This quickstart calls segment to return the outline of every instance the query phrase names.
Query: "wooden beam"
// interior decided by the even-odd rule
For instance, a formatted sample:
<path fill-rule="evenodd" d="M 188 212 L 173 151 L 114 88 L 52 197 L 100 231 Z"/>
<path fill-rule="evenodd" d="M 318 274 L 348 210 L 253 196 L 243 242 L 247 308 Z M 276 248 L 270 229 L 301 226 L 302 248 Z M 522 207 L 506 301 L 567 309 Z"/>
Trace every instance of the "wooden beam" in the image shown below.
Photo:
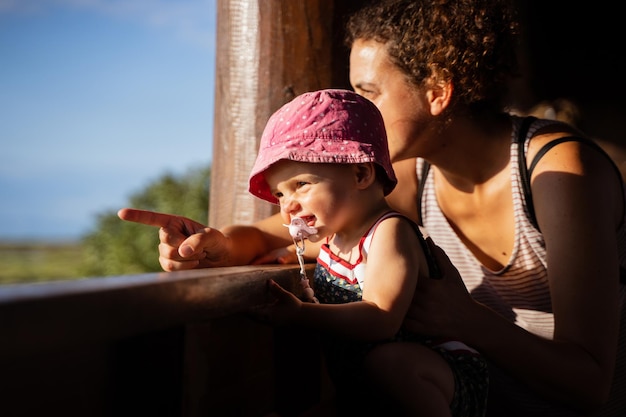
<path fill-rule="evenodd" d="M 212 176 L 209 213 L 209 225 L 219 228 L 232 223 L 248 224 L 274 213 L 277 208 L 248 194 L 248 176 L 256 156 L 259 138 L 270 115 L 282 105 L 303 92 L 323 88 L 338 87 L 347 88 L 347 49 L 343 46 L 342 31 L 346 13 L 363 3 L 363 1 L 304 0 L 294 1 L 272 0 L 218 0 L 214 135 Z"/>
<path fill-rule="evenodd" d="M 4 393 L 0 406 L 0 416 L 19 416 L 62 415 L 66 417 L 112 417 L 146 415 L 157 417 L 183 417 L 236 415 L 244 417 L 268 416 L 274 410 L 282 416 L 293 416 L 314 405 L 321 397 L 319 356 L 314 349 L 316 341 L 311 332 L 289 328 L 275 328 L 252 321 L 246 313 L 250 308 L 268 301 L 266 282 L 270 277 L 295 294 L 301 291 L 299 265 L 255 267 L 251 266 L 111 277 L 0 286 L 0 392 Z"/>

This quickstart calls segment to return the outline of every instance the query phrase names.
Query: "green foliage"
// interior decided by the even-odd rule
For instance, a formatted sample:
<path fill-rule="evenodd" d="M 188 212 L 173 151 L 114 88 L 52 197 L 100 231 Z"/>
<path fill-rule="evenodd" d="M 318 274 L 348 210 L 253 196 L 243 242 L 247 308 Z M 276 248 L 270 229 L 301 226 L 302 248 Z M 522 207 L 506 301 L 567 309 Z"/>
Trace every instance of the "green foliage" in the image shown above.
<path fill-rule="evenodd" d="M 84 276 L 104 276 L 155 272 L 162 271 L 158 261 L 158 228 L 121 220 L 117 216 L 116 212 L 105 212 L 98 215 L 96 229 L 81 239 L 81 244 L 84 252 L 81 270 Z M 210 167 L 192 169 L 180 178 L 167 174 L 157 180 L 142 191 L 130 197 L 128 207 L 185 216 L 201 223 L 206 223 L 208 218 Z"/>
<path fill-rule="evenodd" d="M 0 279 L 0 284 L 14 284 L 30 282 L 39 282 L 74 279 L 82 276 L 79 267 L 79 261 L 82 257 L 82 247 L 75 243 L 49 243 L 34 241 L 32 242 L 0 242 Z"/>

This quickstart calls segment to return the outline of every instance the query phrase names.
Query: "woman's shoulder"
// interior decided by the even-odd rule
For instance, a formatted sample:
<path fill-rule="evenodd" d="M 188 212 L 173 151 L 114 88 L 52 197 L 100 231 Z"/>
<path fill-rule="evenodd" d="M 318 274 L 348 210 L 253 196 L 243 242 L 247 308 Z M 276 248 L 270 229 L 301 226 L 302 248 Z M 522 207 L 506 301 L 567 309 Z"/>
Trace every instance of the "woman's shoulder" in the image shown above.
<path fill-rule="evenodd" d="M 547 119 L 535 119 L 530 126 L 527 137 L 524 139 L 528 141 L 528 159 L 532 160 L 533 156 L 541 149 L 549 143 L 565 138 L 569 138 L 571 142 L 590 142 L 591 140 L 586 134 L 574 126 L 562 121 Z"/>
<path fill-rule="evenodd" d="M 547 119 L 534 119 L 531 124 L 524 139 L 527 143 L 527 151 L 526 158 L 531 175 L 540 160 L 545 160 L 544 170 L 553 168 L 557 166 L 562 166 L 564 161 L 574 162 L 576 161 L 582 163 L 583 159 L 601 166 L 614 165 L 612 159 L 596 141 L 574 126 L 562 121 Z M 549 152 L 558 147 L 558 152 Z M 550 156 L 546 158 L 548 152 Z"/>
<path fill-rule="evenodd" d="M 529 219 L 536 225 L 534 210 L 535 202 L 540 200 L 549 201 L 549 205 L 553 207 L 560 203 L 569 204 L 564 197 L 555 201 L 554 191 L 564 189 L 564 181 L 569 181 L 569 190 L 574 186 L 584 186 L 588 190 L 609 190 L 611 195 L 622 195 L 622 174 L 613 160 L 601 145 L 572 125 L 559 120 L 536 118 L 518 118 L 516 121 L 518 133 L 517 140 L 518 145 L 526 145 L 526 157 L 524 158 L 524 148 L 520 149 L 520 173 L 526 201 L 530 212 Z M 624 202 L 616 204 L 616 213 L 622 213 Z M 534 179 L 542 177 L 540 188 L 536 188 Z M 617 220 L 621 219 L 622 214 L 617 214 Z"/>

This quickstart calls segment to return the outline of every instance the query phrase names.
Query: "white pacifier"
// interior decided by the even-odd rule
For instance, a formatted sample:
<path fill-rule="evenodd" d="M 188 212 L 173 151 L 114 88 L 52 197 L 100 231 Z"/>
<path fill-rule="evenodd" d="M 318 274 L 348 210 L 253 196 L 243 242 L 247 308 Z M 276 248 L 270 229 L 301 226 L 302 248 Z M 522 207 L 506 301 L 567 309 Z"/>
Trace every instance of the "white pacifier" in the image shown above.
<path fill-rule="evenodd" d="M 315 227 L 309 226 L 306 223 L 302 218 L 297 217 L 293 217 L 289 225 L 285 224 L 283 225 L 289 228 L 289 232 L 293 239 L 304 239 L 308 237 L 317 233 L 317 229 Z"/>
<path fill-rule="evenodd" d="M 303 256 L 305 249 L 305 244 L 304 240 L 311 235 L 317 234 L 318 230 L 314 227 L 308 226 L 302 218 L 297 217 L 293 217 L 289 225 L 285 224 L 283 225 L 289 228 L 289 232 L 293 239 L 296 249 L 296 253 L 300 267 L 301 283 L 303 290 L 303 296 L 306 301 L 315 303 L 319 303 L 318 299 L 316 298 L 313 289 L 309 286 L 309 281 L 306 275 Z"/>

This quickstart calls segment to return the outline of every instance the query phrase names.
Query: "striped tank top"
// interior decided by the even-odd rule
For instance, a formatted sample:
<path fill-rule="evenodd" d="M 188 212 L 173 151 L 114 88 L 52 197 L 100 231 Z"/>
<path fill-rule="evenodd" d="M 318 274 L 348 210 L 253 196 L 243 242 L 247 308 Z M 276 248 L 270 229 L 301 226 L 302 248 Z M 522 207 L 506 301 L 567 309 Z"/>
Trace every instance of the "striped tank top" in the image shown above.
<path fill-rule="evenodd" d="M 515 141 L 523 118 L 512 116 L 513 125 L 510 166 L 515 222 L 515 241 L 513 251 L 507 265 L 497 272 L 485 268 L 459 238 L 441 211 L 436 199 L 432 169 L 427 173 L 420 202 L 422 223 L 436 244 L 443 248 L 462 276 L 467 288 L 475 299 L 491 308 L 509 320 L 532 333 L 547 338 L 553 338 L 554 324 L 547 271 L 547 257 L 544 239 L 540 231 L 530 222 L 522 185 L 522 175 L 518 167 L 518 148 Z M 626 285 L 621 284 L 620 289 L 622 322 L 620 331 L 618 357 L 611 398 L 599 416 L 622 416 L 626 411 Z M 511 401 L 528 405 L 529 412 L 553 415 L 570 415 L 547 407 L 530 393 L 522 394 L 522 389 L 511 379 L 494 374 L 491 380 L 493 384 L 510 384 Z M 618 232 L 620 263 L 626 269 L 626 223 L 623 223 Z M 555 121 L 547 120 L 536 120 L 530 127 L 525 139 L 524 150 L 528 149 L 529 141 L 537 130 Z M 418 158 L 416 169 L 420 183 L 424 160 Z"/>

